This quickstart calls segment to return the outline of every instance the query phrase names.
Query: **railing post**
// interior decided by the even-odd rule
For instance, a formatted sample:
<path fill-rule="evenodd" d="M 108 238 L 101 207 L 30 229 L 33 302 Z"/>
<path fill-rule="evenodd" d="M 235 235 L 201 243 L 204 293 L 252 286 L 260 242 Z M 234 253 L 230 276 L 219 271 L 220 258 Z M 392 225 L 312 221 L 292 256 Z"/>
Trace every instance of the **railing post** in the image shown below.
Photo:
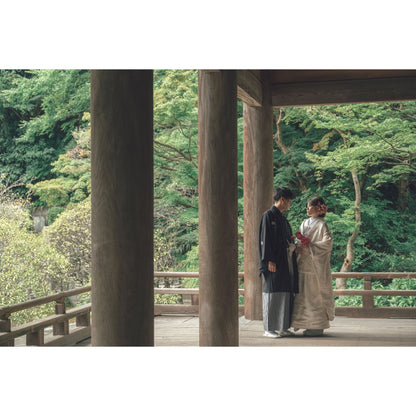
<path fill-rule="evenodd" d="M 374 295 L 368 294 L 370 295 L 363 295 L 362 299 L 363 301 L 363 309 L 373 309 L 374 307 Z M 370 276 L 364 276 L 364 290 L 372 290 L 372 277 Z"/>
<path fill-rule="evenodd" d="M 35 332 L 29 333 L 26 336 L 26 345 L 29 346 L 39 346 L 44 345 L 44 330 L 43 328 Z"/>
<path fill-rule="evenodd" d="M 194 294 L 196 295 L 191 295 L 191 304 L 194 305 L 199 305 L 199 294 Z"/>
<path fill-rule="evenodd" d="M 76 317 L 76 327 L 86 327 L 90 326 L 90 312 L 85 313 L 87 314 L 80 315 Z"/>
<path fill-rule="evenodd" d="M 53 326 L 53 335 L 65 335 L 69 334 L 69 321 L 67 320 L 59 323 L 55 323 Z M 65 298 L 61 298 L 56 301 L 55 306 L 55 314 L 66 314 Z"/>
<path fill-rule="evenodd" d="M 9 318 L 11 316 L 8 314 L 0 317 L 0 332 L 11 332 L 11 322 Z M 10 340 L 0 344 L 0 346 L 14 346 L 14 339 Z"/>

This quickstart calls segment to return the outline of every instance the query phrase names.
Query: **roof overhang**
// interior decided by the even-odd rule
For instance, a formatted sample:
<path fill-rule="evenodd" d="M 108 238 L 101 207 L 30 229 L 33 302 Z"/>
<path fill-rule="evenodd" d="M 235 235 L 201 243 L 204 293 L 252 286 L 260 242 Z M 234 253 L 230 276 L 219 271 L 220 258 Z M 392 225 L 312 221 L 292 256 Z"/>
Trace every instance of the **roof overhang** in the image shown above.
<path fill-rule="evenodd" d="M 303 106 L 308 105 L 337 104 L 396 101 L 416 100 L 416 70 L 260 70 L 238 70 L 237 78 L 238 97 L 247 104 L 253 106 L 262 106 L 265 88 L 269 89 L 273 107 Z"/>

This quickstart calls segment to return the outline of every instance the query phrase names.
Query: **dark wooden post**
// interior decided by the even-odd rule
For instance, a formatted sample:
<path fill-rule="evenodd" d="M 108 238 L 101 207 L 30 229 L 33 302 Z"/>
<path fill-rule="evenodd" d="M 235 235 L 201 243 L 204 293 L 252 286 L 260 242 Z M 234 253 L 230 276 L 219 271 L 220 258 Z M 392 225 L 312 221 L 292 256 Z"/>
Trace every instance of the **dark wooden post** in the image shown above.
<path fill-rule="evenodd" d="M 153 246 L 153 74 L 151 70 L 93 70 L 91 74 L 92 167 L 92 346 L 154 346 Z"/>
<path fill-rule="evenodd" d="M 374 308 L 374 296 L 370 294 L 368 295 L 363 295 L 362 299 L 363 305 L 363 309 L 370 309 Z M 370 276 L 364 276 L 364 290 L 371 290 L 372 288 L 372 277 Z"/>
<path fill-rule="evenodd" d="M 4 315 L 0 317 L 0 332 L 11 332 L 11 326 L 10 315 Z M 0 344 L 0 346 L 14 346 L 14 339 L 7 341 L 4 343 Z"/>
<path fill-rule="evenodd" d="M 236 71 L 199 71 L 199 250 L 200 298 L 199 314 L 200 318 L 199 329 L 199 338 L 200 346 L 237 346 L 239 342 L 238 301 L 238 260 L 237 219 L 238 212 L 237 199 L 237 99 Z"/>
<path fill-rule="evenodd" d="M 69 334 L 69 321 L 66 321 L 62 322 L 53 324 L 53 335 L 65 335 Z M 65 298 L 61 298 L 55 302 L 55 314 L 66 314 Z"/>
<path fill-rule="evenodd" d="M 272 205 L 273 181 L 273 110 L 271 104 L 271 96 L 268 88 L 263 88 L 263 107 L 253 107 L 244 103 L 243 110 L 243 126 L 244 148 L 243 156 L 244 172 L 244 266 L 245 318 L 252 320 L 262 320 L 262 286 L 259 274 L 258 239 L 259 226 L 262 214 Z"/>
<path fill-rule="evenodd" d="M 31 333 L 26 334 L 26 345 L 29 346 L 40 346 L 44 345 L 44 330 L 43 328 Z"/>
<path fill-rule="evenodd" d="M 76 318 L 76 327 L 86 327 L 90 326 L 90 312 L 88 311 L 87 313 L 80 315 L 79 314 Z"/>

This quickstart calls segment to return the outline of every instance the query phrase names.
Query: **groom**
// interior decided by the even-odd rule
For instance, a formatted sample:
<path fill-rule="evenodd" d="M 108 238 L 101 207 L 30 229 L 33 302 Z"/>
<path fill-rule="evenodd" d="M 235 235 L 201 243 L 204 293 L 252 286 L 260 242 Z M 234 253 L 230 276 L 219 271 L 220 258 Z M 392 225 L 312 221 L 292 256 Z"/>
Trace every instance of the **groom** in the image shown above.
<path fill-rule="evenodd" d="M 283 215 L 283 212 L 289 210 L 294 195 L 287 187 L 275 188 L 274 195 L 274 205 L 262 215 L 259 233 L 259 254 L 260 266 L 259 271 L 262 278 L 263 321 L 265 330 L 264 337 L 278 338 L 286 336 L 293 336 L 294 334 L 288 330 L 290 327 L 294 293 L 298 293 L 298 278 L 296 256 L 294 252 L 295 246 L 292 242 L 292 231 L 289 223 Z"/>

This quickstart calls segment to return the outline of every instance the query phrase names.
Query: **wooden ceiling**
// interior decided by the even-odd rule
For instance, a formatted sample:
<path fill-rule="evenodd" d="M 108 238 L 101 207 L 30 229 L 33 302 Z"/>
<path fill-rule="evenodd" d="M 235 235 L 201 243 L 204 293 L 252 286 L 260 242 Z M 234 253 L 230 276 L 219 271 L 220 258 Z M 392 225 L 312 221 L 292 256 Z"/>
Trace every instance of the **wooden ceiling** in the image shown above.
<path fill-rule="evenodd" d="M 350 103 L 397 101 L 416 100 L 416 70 L 263 70 L 240 70 L 237 77 L 238 93 L 239 98 L 250 105 L 257 106 L 261 105 L 266 94 L 264 88 L 268 89 L 267 93 L 271 93 L 272 105 L 276 107 Z"/>
<path fill-rule="evenodd" d="M 270 71 L 271 81 L 272 84 L 282 84 L 293 83 L 314 82 L 337 81 L 352 80 L 376 79 L 385 78 L 408 77 L 416 77 L 416 70 L 273 70 Z"/>

